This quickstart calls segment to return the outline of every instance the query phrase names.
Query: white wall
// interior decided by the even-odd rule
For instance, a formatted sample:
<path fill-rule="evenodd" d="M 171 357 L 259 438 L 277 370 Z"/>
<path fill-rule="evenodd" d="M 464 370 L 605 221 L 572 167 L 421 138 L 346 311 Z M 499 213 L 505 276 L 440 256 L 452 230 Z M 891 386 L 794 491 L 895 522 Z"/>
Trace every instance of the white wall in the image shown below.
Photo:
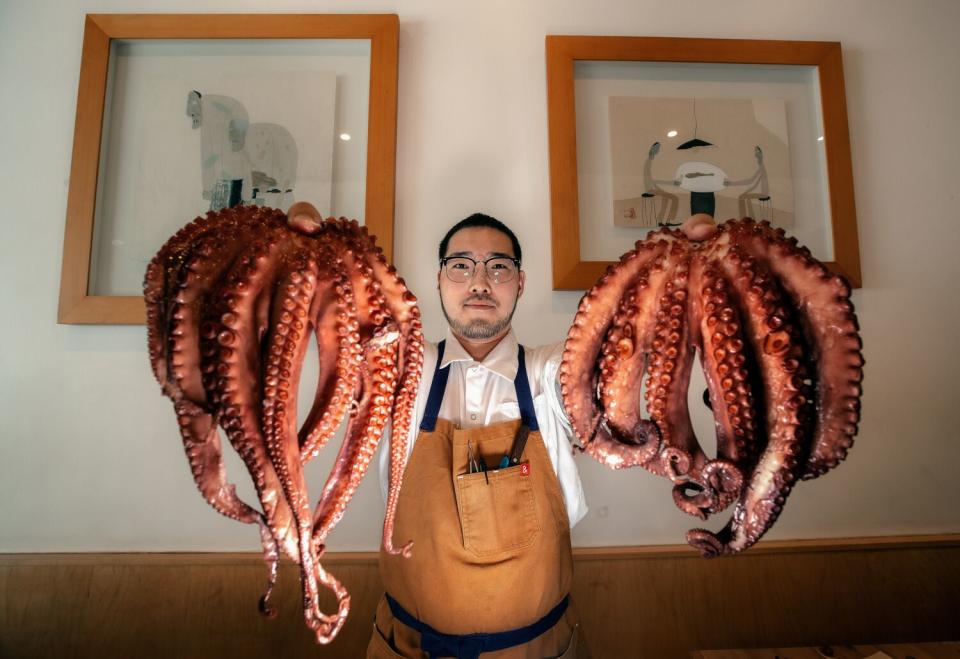
<path fill-rule="evenodd" d="M 56 309 L 84 12 L 396 12 L 401 18 L 396 264 L 421 299 L 429 337 L 436 338 L 442 327 L 434 280 L 435 244 L 448 224 L 480 208 L 514 225 L 525 248 L 528 289 L 515 322 L 521 339 L 530 345 L 562 339 L 580 295 L 551 292 L 544 34 L 586 34 L 832 40 L 843 42 L 864 287 L 855 293 L 867 360 L 862 429 L 849 461 L 823 479 L 798 485 L 770 538 L 960 532 L 955 476 L 960 458 L 960 406 L 957 395 L 959 310 L 954 284 L 960 277 L 960 144 L 959 3 L 949 0 L 904 3 L 897 0 L 708 3 L 678 0 L 433 2 L 412 0 L 352 2 L 172 0 L 166 1 L 3 0 L 0 4 L 0 186 L 3 231 L 0 246 L 0 551 L 170 550 L 254 550 L 258 532 L 219 516 L 204 504 L 192 484 L 169 403 L 161 396 L 148 368 L 143 327 L 57 326 Z M 611 473 L 583 457 L 580 462 L 592 512 L 574 533 L 578 545 L 682 542 L 682 532 L 696 523 L 672 506 L 669 483 L 644 473 Z M 330 544 L 334 550 L 374 549 L 382 511 L 375 483 L 368 478 Z"/>

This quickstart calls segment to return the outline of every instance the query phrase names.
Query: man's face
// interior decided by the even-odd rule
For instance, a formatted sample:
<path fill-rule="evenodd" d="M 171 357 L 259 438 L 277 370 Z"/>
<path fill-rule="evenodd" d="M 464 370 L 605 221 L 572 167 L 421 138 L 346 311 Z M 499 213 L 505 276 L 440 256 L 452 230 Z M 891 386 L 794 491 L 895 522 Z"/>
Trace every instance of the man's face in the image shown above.
<path fill-rule="evenodd" d="M 523 291 L 525 273 L 521 270 L 512 280 L 502 283 L 492 283 L 483 265 L 477 264 L 473 278 L 461 283 L 451 281 L 442 269 L 438 274 L 438 283 L 443 312 L 454 334 L 472 341 L 484 341 L 497 339 L 508 333 L 517 300 Z M 459 231 L 451 237 L 445 256 L 465 256 L 480 262 L 497 256 L 515 257 L 510 239 L 503 232 L 487 227 L 471 227 Z"/>

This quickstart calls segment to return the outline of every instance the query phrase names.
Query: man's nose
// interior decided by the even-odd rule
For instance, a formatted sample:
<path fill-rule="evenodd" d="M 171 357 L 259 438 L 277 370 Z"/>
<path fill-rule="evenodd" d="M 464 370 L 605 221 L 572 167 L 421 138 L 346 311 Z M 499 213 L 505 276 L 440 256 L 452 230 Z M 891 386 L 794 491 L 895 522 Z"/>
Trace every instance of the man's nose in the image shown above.
<path fill-rule="evenodd" d="M 482 263 L 477 263 L 472 277 L 470 283 L 470 288 L 471 292 L 475 292 L 486 291 L 488 294 L 491 290 L 491 285 L 486 270 L 485 264 L 481 262 Z"/>

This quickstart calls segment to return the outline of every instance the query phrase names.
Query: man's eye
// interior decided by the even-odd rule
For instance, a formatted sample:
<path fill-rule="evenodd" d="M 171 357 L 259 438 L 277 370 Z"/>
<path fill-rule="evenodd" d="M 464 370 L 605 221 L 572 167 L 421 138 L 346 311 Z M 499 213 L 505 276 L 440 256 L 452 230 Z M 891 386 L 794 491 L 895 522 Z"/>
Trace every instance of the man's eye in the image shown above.
<path fill-rule="evenodd" d="M 464 263 L 456 262 L 458 263 L 454 263 L 450 264 L 453 269 L 467 269 L 467 265 Z"/>

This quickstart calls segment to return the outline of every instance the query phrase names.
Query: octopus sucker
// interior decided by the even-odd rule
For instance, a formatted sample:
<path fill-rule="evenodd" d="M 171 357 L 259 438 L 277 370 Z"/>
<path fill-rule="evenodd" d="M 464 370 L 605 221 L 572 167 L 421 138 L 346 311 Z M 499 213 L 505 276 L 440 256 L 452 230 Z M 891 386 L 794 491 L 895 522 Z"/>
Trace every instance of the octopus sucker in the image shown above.
<path fill-rule="evenodd" d="M 578 437 L 592 457 L 613 468 L 637 464 L 673 481 L 674 504 L 702 520 L 734 503 L 731 519 L 719 532 L 693 528 L 686 539 L 706 557 L 739 552 L 756 542 L 778 517 L 796 480 L 818 475 L 842 461 L 858 427 L 863 359 L 847 282 L 834 275 L 780 231 L 747 219 L 725 222 L 711 238 L 695 243 L 678 231 L 666 229 L 648 235 L 584 295 L 567 337 L 560 375 L 564 406 Z M 640 411 L 635 409 L 639 382 L 620 371 L 642 363 L 628 350 L 625 340 L 641 336 L 652 326 L 643 362 L 646 366 L 646 400 L 650 422 L 663 442 L 656 461 L 638 462 L 631 447 L 618 439 Z M 686 400 L 692 361 L 699 351 L 717 431 L 716 459 L 708 458 L 691 430 Z M 658 277 L 665 278 L 655 305 L 641 308 L 636 302 L 638 291 Z"/>
<path fill-rule="evenodd" d="M 204 499 L 217 511 L 239 521 L 258 524 L 267 571 L 267 588 L 260 602 L 261 613 L 270 614 L 268 599 L 276 579 L 280 548 L 299 564 L 305 621 L 321 644 L 333 640 L 349 613 L 350 595 L 339 581 L 322 567 L 323 540 L 341 517 L 390 419 L 402 438 L 393 440 L 391 451 L 404 451 L 423 363 L 423 339 L 416 301 L 365 230 L 354 221 L 323 219 L 311 205 L 296 204 L 292 218 L 275 210 L 244 207 L 206 214 L 176 233 L 151 262 L 144 280 L 150 362 L 164 394 L 173 400 L 191 472 Z M 317 453 L 352 409 L 345 445 L 315 513 L 311 508 L 302 466 Z M 240 500 L 226 477 L 218 425 L 242 459 L 256 488 L 263 512 Z M 296 413 L 300 373 L 306 349 L 313 335 L 319 344 L 320 376 L 312 410 L 298 431 Z M 319 609 L 319 588 L 331 589 L 337 601 L 337 610 L 327 614 Z M 392 512 L 384 521 L 385 547 L 395 552 L 391 542 Z M 391 479 L 394 510 L 400 474 Z"/>

